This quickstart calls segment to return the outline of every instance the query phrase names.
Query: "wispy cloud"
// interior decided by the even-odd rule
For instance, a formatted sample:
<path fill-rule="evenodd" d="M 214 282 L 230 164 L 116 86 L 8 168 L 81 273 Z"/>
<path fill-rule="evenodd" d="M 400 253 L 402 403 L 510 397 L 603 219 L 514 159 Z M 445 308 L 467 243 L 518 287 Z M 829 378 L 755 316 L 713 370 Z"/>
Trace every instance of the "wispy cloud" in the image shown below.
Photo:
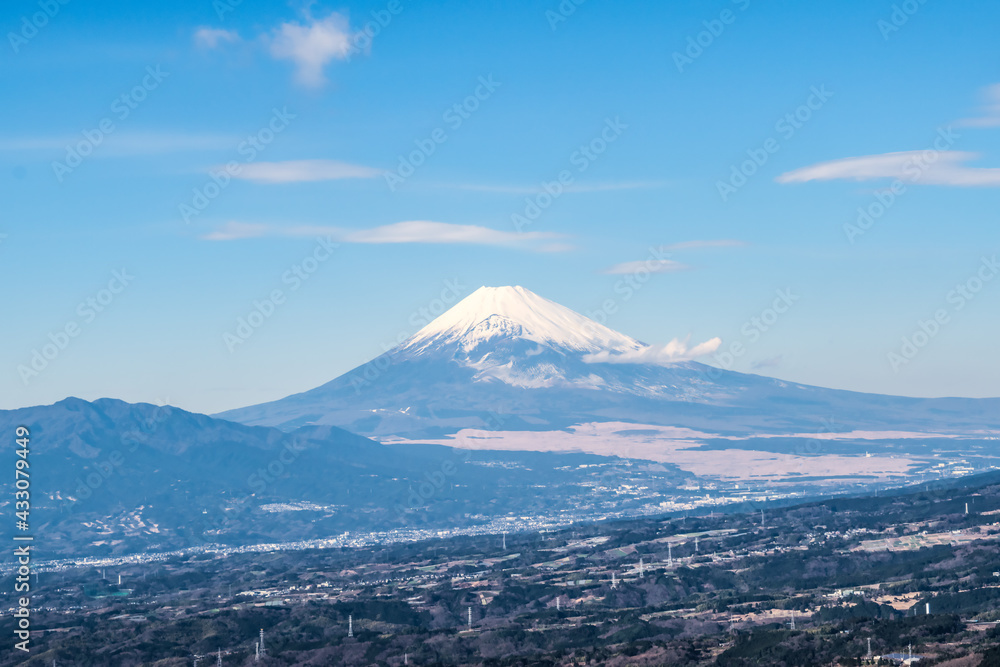
<path fill-rule="evenodd" d="M 463 225 L 430 221 L 405 221 L 367 229 L 348 229 L 339 227 L 310 225 L 282 226 L 232 221 L 201 238 L 206 240 L 225 241 L 267 237 L 308 237 L 320 235 L 330 236 L 343 243 L 374 244 L 396 244 L 409 243 L 432 244 L 460 244 L 517 247 L 545 252 L 559 251 L 564 249 L 561 244 L 551 242 L 563 236 L 548 232 L 513 233 L 472 225 Z"/>
<path fill-rule="evenodd" d="M 193 36 L 195 44 L 201 47 L 211 49 L 217 48 L 222 43 L 230 43 L 240 41 L 238 33 L 229 30 L 206 27 L 199 27 L 195 32 Z"/>
<path fill-rule="evenodd" d="M 335 12 L 322 19 L 314 19 L 308 11 L 304 22 L 285 22 L 275 29 L 268 40 L 270 52 L 275 58 L 292 60 L 296 67 L 296 79 L 300 84 L 310 87 L 318 87 L 326 83 L 324 68 L 334 60 L 346 60 L 350 54 L 352 47 L 352 35 L 347 17 Z"/>
<path fill-rule="evenodd" d="M 699 249 L 730 247 L 744 247 L 750 244 L 740 240 L 724 239 L 722 240 L 698 240 L 682 242 L 660 246 L 660 250 L 664 252 Z"/>
<path fill-rule="evenodd" d="M 624 182 L 582 183 L 573 183 L 563 186 L 563 191 L 569 193 L 580 193 L 659 188 L 669 184 L 665 181 L 628 181 Z M 501 185 L 450 183 L 433 184 L 433 187 L 451 189 L 502 194 L 527 195 L 536 194 L 545 190 L 541 185 Z"/>
<path fill-rule="evenodd" d="M 668 259 L 648 259 L 624 262 L 613 266 L 601 272 L 610 275 L 627 275 L 645 272 L 657 274 L 678 272 L 690 269 L 691 267 L 685 264 Z"/>
<path fill-rule="evenodd" d="M 977 117 L 964 119 L 960 120 L 957 124 L 968 127 L 1000 127 L 1000 83 L 988 86 L 983 89 L 981 94 L 984 100 L 984 104 L 980 108 L 981 115 Z"/>
<path fill-rule="evenodd" d="M 716 337 L 692 347 L 688 347 L 688 338 L 681 340 L 676 338 L 664 345 L 652 345 L 636 350 L 618 354 L 607 351 L 603 351 L 585 356 L 584 361 L 588 363 L 637 364 L 653 364 L 662 365 L 690 360 L 713 353 L 721 346 L 721 338 Z"/>
<path fill-rule="evenodd" d="M 310 9 L 312 2 L 307 2 L 302 12 L 302 20 L 285 22 L 245 43 L 265 48 L 274 59 L 291 61 L 295 69 L 295 79 L 299 84 L 317 89 L 327 82 L 325 70 L 331 62 L 348 60 L 353 53 L 367 48 L 359 48 L 358 43 L 365 37 L 365 44 L 371 43 L 366 33 L 351 30 L 348 18 L 341 13 L 333 12 L 321 18 L 314 17 Z M 216 49 L 228 44 L 242 43 L 243 40 L 237 31 L 201 26 L 193 32 L 193 41 L 199 47 L 207 50 Z"/>
<path fill-rule="evenodd" d="M 262 183 L 286 183 L 323 181 L 358 178 L 372 178 L 382 175 L 382 170 L 338 161 L 317 159 L 276 162 L 257 162 L 244 165 L 236 178 Z"/>
<path fill-rule="evenodd" d="M 119 131 L 105 136 L 98 150 L 93 151 L 95 156 L 110 157 L 224 149 L 231 148 L 239 142 L 239 138 L 220 135 L 195 134 L 180 132 L 135 132 Z M 48 152 L 55 150 L 63 151 L 81 141 L 81 134 L 67 134 L 46 136 L 0 138 L 0 151 Z"/>
<path fill-rule="evenodd" d="M 783 355 L 779 354 L 768 358 L 761 359 L 752 363 L 750 368 L 753 370 L 759 370 L 769 368 L 774 368 L 780 366 L 783 360 Z"/>
<path fill-rule="evenodd" d="M 930 160 L 927 151 L 906 151 L 875 155 L 846 158 L 820 163 L 782 174 L 776 180 L 780 183 L 799 183 L 812 181 L 843 180 L 863 181 L 881 179 L 900 179 L 927 184 L 964 187 L 991 187 L 1000 186 L 1000 168 L 969 167 L 964 164 L 979 157 L 976 153 L 957 151 L 934 151 Z"/>
<path fill-rule="evenodd" d="M 649 248 L 649 254 L 646 259 L 623 262 L 602 271 L 603 274 L 616 275 L 631 275 L 643 273 L 661 274 L 666 273 L 673 273 L 692 269 L 692 266 L 670 259 L 670 252 L 677 251 L 730 247 L 739 247 L 749 245 L 743 241 L 728 239 L 724 240 L 696 240 L 664 245 Z"/>
<path fill-rule="evenodd" d="M 345 241 L 357 243 L 433 243 L 494 245 L 505 245 L 510 246 L 523 245 L 525 241 L 534 241 L 560 238 L 558 234 L 543 232 L 518 233 L 496 230 L 481 226 L 453 224 L 429 221 L 407 221 L 353 232 L 346 236 Z"/>
<path fill-rule="evenodd" d="M 203 240 L 220 241 L 228 241 L 239 240 L 269 236 L 283 236 L 287 237 L 306 236 L 310 235 L 302 231 L 308 227 L 293 227 L 281 229 L 281 233 L 275 233 L 275 227 L 265 224 L 230 221 L 218 229 L 202 236 Z M 327 228 L 316 227 L 315 235 L 321 235 L 328 232 Z"/>

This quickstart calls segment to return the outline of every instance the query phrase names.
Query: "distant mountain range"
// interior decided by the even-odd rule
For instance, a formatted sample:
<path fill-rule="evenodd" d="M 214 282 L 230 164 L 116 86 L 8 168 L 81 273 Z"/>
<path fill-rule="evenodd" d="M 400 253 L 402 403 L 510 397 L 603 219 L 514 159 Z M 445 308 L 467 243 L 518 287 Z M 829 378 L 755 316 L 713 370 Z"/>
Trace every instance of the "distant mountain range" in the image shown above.
<path fill-rule="evenodd" d="M 832 420 L 840 431 L 899 431 L 983 436 L 1000 430 L 1000 399 L 908 398 L 826 389 L 720 369 L 692 361 L 666 362 L 657 349 L 615 331 L 521 287 L 481 287 L 393 350 L 319 387 L 272 402 L 226 412 L 216 416 L 250 425 L 266 425 L 288 430 L 307 424 L 336 425 L 379 440 L 402 438 L 413 440 L 450 436 L 464 429 L 527 431 L 562 429 L 587 422 L 624 422 L 686 428 L 721 435 L 781 435 L 830 432 Z"/>
<path fill-rule="evenodd" d="M 40 557 L 70 553 L 90 556 L 215 544 L 247 544 L 314 539 L 355 531 L 457 527 L 481 522 L 489 515 L 543 515 L 596 503 L 592 493 L 594 482 L 615 486 L 634 467 L 625 462 L 590 455 L 459 451 L 436 445 L 386 446 L 332 426 L 307 426 L 288 432 L 266 427 L 247 426 L 174 408 L 104 399 L 89 402 L 71 397 L 55 404 L 0 412 L 0 432 L 13 433 L 19 425 L 30 430 L 31 525 Z M 668 466 L 655 466 L 651 478 L 666 490 L 692 477 Z M 13 476 L 0 482 L 0 508 L 8 509 L 13 499 Z M 12 521 L 0 527 L 0 535 L 9 537 Z"/>

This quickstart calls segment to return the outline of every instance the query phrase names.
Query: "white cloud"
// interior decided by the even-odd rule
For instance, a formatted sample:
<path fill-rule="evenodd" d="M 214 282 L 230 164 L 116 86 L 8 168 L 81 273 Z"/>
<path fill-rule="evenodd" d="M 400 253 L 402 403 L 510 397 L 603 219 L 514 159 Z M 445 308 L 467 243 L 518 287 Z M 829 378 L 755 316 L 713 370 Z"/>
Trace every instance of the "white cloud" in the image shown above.
<path fill-rule="evenodd" d="M 971 127 L 1000 127 L 1000 83 L 985 87 L 982 91 L 982 96 L 984 99 L 984 103 L 981 107 L 981 114 L 979 117 L 964 119 L 958 122 L 960 125 Z"/>
<path fill-rule="evenodd" d="M 578 246 L 570 243 L 558 242 L 548 243 L 538 246 L 537 250 L 550 253 L 565 252 L 573 251 L 578 249 Z"/>
<path fill-rule="evenodd" d="M 642 189 L 654 189 L 667 186 L 669 183 L 662 181 L 624 181 L 622 182 L 584 183 L 576 183 L 566 186 L 566 192 L 582 193 Z M 534 191 L 539 192 L 538 187 Z"/>
<path fill-rule="evenodd" d="M 779 354 L 768 358 L 761 359 L 752 363 L 750 368 L 753 370 L 757 370 L 776 367 L 780 366 L 783 360 L 783 355 Z"/>
<path fill-rule="evenodd" d="M 496 230 L 480 226 L 455 224 L 427 221 L 405 221 L 369 229 L 351 232 L 343 239 L 348 242 L 381 244 L 386 243 L 436 243 L 516 246 L 535 241 L 559 238 L 558 234 L 543 232 L 518 233 Z"/>
<path fill-rule="evenodd" d="M 514 233 L 472 225 L 464 225 L 427 221 L 405 221 L 363 230 L 314 225 L 280 226 L 230 221 L 218 229 L 203 236 L 204 240 L 225 241 L 267 237 L 310 237 L 320 235 L 330 236 L 343 243 L 378 244 L 420 243 L 425 244 L 461 244 L 518 247 L 543 251 L 559 251 L 564 249 L 558 245 L 544 242 L 562 237 L 556 233 L 542 232 Z"/>
<path fill-rule="evenodd" d="M 846 158 L 820 163 L 782 174 L 776 180 L 780 183 L 795 183 L 843 179 L 859 181 L 882 179 L 899 179 L 927 184 L 965 187 L 982 186 L 989 187 L 1000 186 L 1000 168 L 968 167 L 964 163 L 977 158 L 977 154 L 968 152 L 927 150 L 923 151 L 910 151 Z"/>
<path fill-rule="evenodd" d="M 239 36 L 236 32 L 223 29 L 218 29 L 207 27 L 199 27 L 194 34 L 194 40 L 197 45 L 204 48 L 213 49 L 219 46 L 220 43 L 227 42 L 236 42 L 240 40 Z"/>
<path fill-rule="evenodd" d="M 289 22 L 281 24 L 273 33 L 269 40 L 270 53 L 276 58 L 292 60 L 296 66 L 296 78 L 299 83 L 311 87 L 319 87 L 327 81 L 323 71 L 325 66 L 333 60 L 345 60 L 350 54 L 352 47 L 352 36 L 347 18 L 337 13 L 332 13 L 324 19 L 315 19 L 307 14 L 305 23 Z"/>
<path fill-rule="evenodd" d="M 744 247 L 750 244 L 744 241 L 729 239 L 721 240 L 699 240 L 682 242 L 660 246 L 660 251 L 667 252 L 682 250 L 726 247 Z"/>
<path fill-rule="evenodd" d="M 113 157 L 224 149 L 230 148 L 239 143 L 239 138 L 235 136 L 192 134 L 181 132 L 130 132 L 125 130 L 105 135 L 99 147 L 92 153 L 96 157 Z M 84 141 L 83 135 L 75 134 L 44 136 L 0 137 L 0 152 L 13 151 L 38 152 L 63 151 Z"/>
<path fill-rule="evenodd" d="M 231 136 L 208 134 L 194 134 L 179 132 L 123 132 L 109 135 L 106 140 L 106 146 L 109 154 L 142 154 L 231 149 L 240 139 Z"/>
<path fill-rule="evenodd" d="M 244 165 L 236 178 L 263 183 L 286 183 L 323 181 L 356 178 L 372 178 L 382 175 L 382 170 L 331 160 L 322 160 L 318 159 L 276 162 L 257 162 Z"/>
<path fill-rule="evenodd" d="M 645 272 L 657 274 L 678 272 L 690 269 L 690 266 L 668 259 L 649 258 L 650 259 L 625 262 L 615 265 L 603 271 L 602 273 L 612 275 L 627 275 Z"/>
<path fill-rule="evenodd" d="M 668 254 L 675 250 L 691 250 L 709 248 L 746 246 L 746 242 L 735 240 L 696 240 L 648 248 L 650 253 L 647 259 L 623 262 L 606 269 L 601 273 L 609 275 L 634 275 L 644 273 L 659 274 L 680 272 L 692 269 L 692 266 L 670 259 Z"/>
<path fill-rule="evenodd" d="M 240 240 L 244 239 L 261 237 L 272 235 L 272 228 L 266 224 L 247 223 L 232 221 L 227 223 L 221 228 L 200 237 L 206 240 L 221 241 Z M 295 236 L 298 234 L 289 234 L 282 234 L 285 236 Z"/>
<path fill-rule="evenodd" d="M 721 338 L 716 337 L 689 348 L 688 339 L 680 340 L 676 338 L 664 345 L 652 345 L 636 350 L 618 354 L 607 351 L 585 355 L 584 361 L 588 363 L 603 363 L 652 364 L 662 365 L 691 360 L 714 352 L 721 346 Z"/>
<path fill-rule="evenodd" d="M 572 183 L 563 186 L 563 191 L 567 193 L 582 193 L 642 189 L 654 189 L 669 185 L 664 181 L 625 181 L 623 182 L 584 183 Z M 435 184 L 435 187 L 482 192 L 502 194 L 528 195 L 537 194 L 545 190 L 541 185 L 502 185 L 447 183 Z"/>

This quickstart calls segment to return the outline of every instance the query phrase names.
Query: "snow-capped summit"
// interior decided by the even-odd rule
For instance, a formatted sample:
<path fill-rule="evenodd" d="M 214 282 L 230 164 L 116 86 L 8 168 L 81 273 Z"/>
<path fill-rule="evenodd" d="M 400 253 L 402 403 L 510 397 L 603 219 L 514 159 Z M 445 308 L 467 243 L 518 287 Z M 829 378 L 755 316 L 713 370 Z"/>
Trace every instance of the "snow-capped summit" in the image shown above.
<path fill-rule="evenodd" d="M 419 331 L 402 345 L 403 350 L 420 351 L 435 344 L 458 343 L 464 351 L 469 351 L 488 341 L 518 339 L 575 352 L 592 353 L 604 352 L 617 353 L 633 352 L 645 348 L 644 344 L 519 286 L 483 287 L 478 289 Z"/>

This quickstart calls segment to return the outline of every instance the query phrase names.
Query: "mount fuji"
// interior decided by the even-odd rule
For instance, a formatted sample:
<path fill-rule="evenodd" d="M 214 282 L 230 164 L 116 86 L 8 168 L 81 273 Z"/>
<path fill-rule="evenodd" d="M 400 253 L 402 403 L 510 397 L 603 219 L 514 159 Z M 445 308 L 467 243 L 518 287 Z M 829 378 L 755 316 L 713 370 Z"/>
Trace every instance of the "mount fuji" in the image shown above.
<path fill-rule="evenodd" d="M 579 451 L 674 462 L 691 458 L 689 470 L 696 471 L 708 456 L 751 450 L 788 455 L 806 476 L 844 469 L 843 461 L 832 461 L 820 471 L 801 464 L 805 457 L 846 456 L 870 459 L 872 451 L 885 454 L 881 470 L 915 470 L 945 449 L 965 456 L 1000 431 L 1000 399 L 906 398 L 821 388 L 720 369 L 689 359 L 717 347 L 717 339 L 688 350 L 676 343 L 662 348 L 645 344 L 520 287 L 481 287 L 394 349 L 317 388 L 268 403 L 226 412 L 216 416 L 249 425 L 267 425 L 287 431 L 307 425 L 333 425 L 384 442 L 430 442 L 468 448 Z"/>

